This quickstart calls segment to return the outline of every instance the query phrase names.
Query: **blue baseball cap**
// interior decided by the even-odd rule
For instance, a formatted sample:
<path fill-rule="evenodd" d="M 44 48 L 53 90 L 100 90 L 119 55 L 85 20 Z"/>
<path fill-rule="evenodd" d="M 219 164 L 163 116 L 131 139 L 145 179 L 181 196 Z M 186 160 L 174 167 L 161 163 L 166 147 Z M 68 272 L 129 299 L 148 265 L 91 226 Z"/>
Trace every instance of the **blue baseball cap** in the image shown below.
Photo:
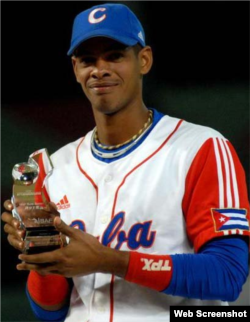
<path fill-rule="evenodd" d="M 77 47 L 86 40 L 95 37 L 101 36 L 110 38 L 129 46 L 132 46 L 138 43 L 143 47 L 145 47 L 145 36 L 143 28 L 137 17 L 135 15 L 128 7 L 122 4 L 113 4 L 109 3 L 109 4 L 98 5 L 84 11 L 77 15 L 74 21 L 71 42 L 70 48 L 67 54 L 72 55 Z"/>

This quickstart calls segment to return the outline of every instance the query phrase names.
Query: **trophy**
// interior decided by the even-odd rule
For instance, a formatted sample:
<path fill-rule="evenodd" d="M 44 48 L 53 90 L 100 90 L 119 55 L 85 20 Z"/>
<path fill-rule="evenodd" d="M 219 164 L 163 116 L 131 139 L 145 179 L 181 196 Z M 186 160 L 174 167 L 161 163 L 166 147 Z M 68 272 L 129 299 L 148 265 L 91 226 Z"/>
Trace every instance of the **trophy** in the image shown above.
<path fill-rule="evenodd" d="M 61 247 L 62 242 L 60 233 L 56 230 L 53 224 L 54 217 L 58 215 L 57 211 L 48 211 L 48 198 L 45 184 L 48 177 L 52 174 L 53 168 L 47 149 L 42 149 L 31 154 L 27 162 L 16 164 L 12 171 L 12 176 L 14 180 L 12 202 L 13 206 L 12 215 L 20 221 L 20 227 L 25 230 L 26 233 L 24 239 L 24 253 L 29 254 L 34 254 L 54 250 Z"/>

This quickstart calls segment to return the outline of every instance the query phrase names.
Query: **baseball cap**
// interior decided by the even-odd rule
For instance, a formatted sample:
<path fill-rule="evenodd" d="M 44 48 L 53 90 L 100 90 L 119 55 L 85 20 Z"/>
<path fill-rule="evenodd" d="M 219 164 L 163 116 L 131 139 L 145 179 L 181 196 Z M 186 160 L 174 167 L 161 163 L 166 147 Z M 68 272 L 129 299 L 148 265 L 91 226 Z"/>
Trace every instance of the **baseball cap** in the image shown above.
<path fill-rule="evenodd" d="M 138 43 L 143 47 L 145 46 L 145 36 L 143 28 L 140 22 L 133 12 L 126 6 L 122 4 L 108 4 L 98 5 L 84 11 L 77 15 L 74 21 L 71 42 L 70 48 L 67 54 L 72 55 L 77 47 L 86 40 L 91 38 L 101 36 L 110 38 L 129 46 L 132 46 Z"/>

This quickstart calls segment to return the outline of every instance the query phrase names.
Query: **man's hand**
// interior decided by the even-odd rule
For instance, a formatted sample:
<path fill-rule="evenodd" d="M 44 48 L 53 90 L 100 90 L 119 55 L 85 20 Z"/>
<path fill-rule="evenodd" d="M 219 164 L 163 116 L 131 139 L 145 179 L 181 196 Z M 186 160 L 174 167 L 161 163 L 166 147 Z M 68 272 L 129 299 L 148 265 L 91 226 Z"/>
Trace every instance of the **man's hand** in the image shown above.
<path fill-rule="evenodd" d="M 99 272 L 108 273 L 112 273 L 121 276 L 125 276 L 129 258 L 129 253 L 127 252 L 117 251 L 104 246 L 93 236 L 82 231 L 68 226 L 57 216 L 54 220 L 54 224 L 57 230 L 59 231 L 70 239 L 69 243 L 66 247 L 50 252 L 33 255 L 19 255 L 19 257 L 23 262 L 17 265 L 17 270 L 34 270 L 44 275 L 51 274 L 59 274 L 68 277 L 83 275 Z"/>
<path fill-rule="evenodd" d="M 69 243 L 66 247 L 50 252 L 34 255 L 19 255 L 19 257 L 23 262 L 17 265 L 17 270 L 35 270 L 43 275 L 52 274 L 59 274 L 66 277 L 70 277 L 89 274 L 98 272 L 113 273 L 120 276 L 125 275 L 128 263 L 128 252 L 122 252 L 111 249 L 102 245 L 96 238 L 91 235 L 74 228 L 67 226 L 58 216 L 54 220 L 54 224 L 57 230 L 59 231 L 70 239 Z"/>
<path fill-rule="evenodd" d="M 14 218 L 10 212 L 13 208 L 13 206 L 10 200 L 8 200 L 4 202 L 4 208 L 9 212 L 4 212 L 1 217 L 4 222 L 6 223 L 4 226 L 4 230 L 8 235 L 7 239 L 10 245 L 19 250 L 22 251 L 24 247 L 24 244 L 23 239 L 25 235 L 25 230 L 20 228 L 20 222 L 16 219 Z"/>
<path fill-rule="evenodd" d="M 10 200 L 4 201 L 4 207 L 8 212 L 3 212 L 1 219 L 6 223 L 4 226 L 4 230 L 8 235 L 7 239 L 8 239 L 10 245 L 19 250 L 22 251 L 24 250 L 24 243 L 23 239 L 25 236 L 25 229 L 21 228 L 21 224 L 20 221 L 13 217 L 10 211 L 12 211 L 14 207 Z M 25 206 L 23 206 L 16 201 L 16 208 L 24 224 L 26 223 L 27 219 L 35 218 L 42 218 L 60 216 L 60 213 L 58 212 L 55 204 L 51 202 L 46 202 L 46 207 L 42 210 L 25 210 Z"/>

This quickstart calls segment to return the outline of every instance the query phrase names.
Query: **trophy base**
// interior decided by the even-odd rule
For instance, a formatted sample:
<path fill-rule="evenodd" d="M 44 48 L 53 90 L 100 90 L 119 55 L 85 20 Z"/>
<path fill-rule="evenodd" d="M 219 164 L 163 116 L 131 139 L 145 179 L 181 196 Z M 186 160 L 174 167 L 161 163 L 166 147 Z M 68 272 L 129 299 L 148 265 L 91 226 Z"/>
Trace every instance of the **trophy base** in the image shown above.
<path fill-rule="evenodd" d="M 50 246 L 39 246 L 31 247 L 27 249 L 25 249 L 23 253 L 29 255 L 38 254 L 40 253 L 53 251 L 60 248 L 61 247 L 60 245 L 56 246 L 52 246 L 54 245 Z"/>
<path fill-rule="evenodd" d="M 25 247 L 23 253 L 28 254 L 36 254 L 44 252 L 52 251 L 58 249 L 62 246 L 62 242 L 60 233 L 52 226 L 53 227 L 44 227 L 42 228 L 38 227 L 26 228 L 26 235 L 24 240 L 25 244 Z"/>

